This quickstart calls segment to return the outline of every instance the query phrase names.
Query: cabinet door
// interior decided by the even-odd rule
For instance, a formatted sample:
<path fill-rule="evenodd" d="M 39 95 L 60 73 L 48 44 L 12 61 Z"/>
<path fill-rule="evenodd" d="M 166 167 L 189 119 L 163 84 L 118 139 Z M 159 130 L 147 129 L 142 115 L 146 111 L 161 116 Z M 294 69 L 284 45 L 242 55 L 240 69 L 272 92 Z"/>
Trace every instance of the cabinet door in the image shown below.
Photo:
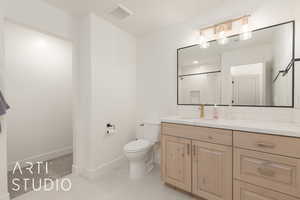
<path fill-rule="evenodd" d="M 193 170 L 192 175 L 193 186 L 192 190 L 193 194 L 209 200 L 232 200 L 232 189 L 233 185 L 232 178 L 232 148 L 227 146 L 213 144 L 194 141 L 192 143 L 193 162 L 192 166 Z"/>
<path fill-rule="evenodd" d="M 163 136 L 163 174 L 165 182 L 178 188 L 191 193 L 191 140 L 168 136 Z"/>

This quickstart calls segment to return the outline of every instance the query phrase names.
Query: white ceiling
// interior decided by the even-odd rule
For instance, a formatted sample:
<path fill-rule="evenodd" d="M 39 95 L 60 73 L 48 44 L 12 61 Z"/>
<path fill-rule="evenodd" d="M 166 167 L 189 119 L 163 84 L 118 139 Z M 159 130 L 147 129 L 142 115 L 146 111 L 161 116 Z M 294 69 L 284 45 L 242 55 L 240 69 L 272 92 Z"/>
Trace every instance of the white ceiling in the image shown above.
<path fill-rule="evenodd" d="M 93 12 L 97 15 L 106 19 L 112 23 L 128 32 L 138 36 L 148 33 L 167 26 L 183 22 L 208 12 L 215 7 L 222 5 L 227 0 L 43 0 L 52 5 L 75 15 L 84 15 L 90 12 Z M 126 7 L 134 13 L 133 15 L 123 20 L 116 20 L 108 14 L 120 4 Z"/>

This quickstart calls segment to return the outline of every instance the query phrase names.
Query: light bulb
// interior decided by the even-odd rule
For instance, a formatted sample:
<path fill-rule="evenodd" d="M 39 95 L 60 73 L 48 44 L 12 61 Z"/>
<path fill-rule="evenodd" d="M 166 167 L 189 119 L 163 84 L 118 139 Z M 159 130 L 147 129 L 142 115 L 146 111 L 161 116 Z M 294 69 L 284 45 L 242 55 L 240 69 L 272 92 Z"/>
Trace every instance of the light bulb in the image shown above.
<path fill-rule="evenodd" d="M 207 48 L 211 45 L 210 44 L 207 40 L 203 35 L 200 35 L 199 40 L 199 44 L 201 48 Z"/>
<path fill-rule="evenodd" d="M 249 24 L 244 24 L 242 27 L 242 31 L 245 32 L 249 32 L 250 31 Z"/>
<path fill-rule="evenodd" d="M 211 45 L 210 44 L 209 42 L 205 42 L 199 45 L 201 46 L 199 47 L 203 48 L 207 48 Z"/>
<path fill-rule="evenodd" d="M 221 31 L 219 34 L 219 37 L 218 42 L 220 45 L 224 45 L 228 43 L 229 41 L 228 37 L 226 35 L 225 31 Z"/>
<path fill-rule="evenodd" d="M 252 38 L 252 32 L 244 32 L 246 33 L 241 33 L 240 36 L 240 40 L 244 40 L 242 41 L 247 40 L 248 40 Z"/>
<path fill-rule="evenodd" d="M 248 40 L 252 38 L 252 33 L 249 27 L 249 24 L 244 24 L 242 27 L 242 33 L 240 35 L 240 40 Z"/>
<path fill-rule="evenodd" d="M 203 44 L 201 43 L 205 42 L 205 37 L 202 35 L 199 36 L 199 42 L 198 40 L 199 44 Z"/>

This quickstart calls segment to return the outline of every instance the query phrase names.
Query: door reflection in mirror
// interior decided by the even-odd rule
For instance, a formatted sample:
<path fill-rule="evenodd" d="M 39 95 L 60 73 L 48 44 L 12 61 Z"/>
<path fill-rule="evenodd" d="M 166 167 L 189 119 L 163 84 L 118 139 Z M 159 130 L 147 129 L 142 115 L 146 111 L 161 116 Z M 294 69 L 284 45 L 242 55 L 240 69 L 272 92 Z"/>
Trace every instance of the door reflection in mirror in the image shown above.
<path fill-rule="evenodd" d="M 178 105 L 194 105 L 203 104 L 212 105 L 216 104 L 223 105 L 246 106 L 267 106 L 290 107 L 294 107 L 294 91 L 293 87 L 294 83 L 294 65 L 288 64 L 293 63 L 294 55 L 294 21 L 285 23 L 264 28 L 254 31 L 252 39 L 246 40 L 240 40 L 238 35 L 229 38 L 229 43 L 225 45 L 220 45 L 215 41 L 210 41 L 210 48 L 202 48 L 198 45 L 191 46 L 178 49 Z M 284 70 L 284 74 L 279 72 Z"/>

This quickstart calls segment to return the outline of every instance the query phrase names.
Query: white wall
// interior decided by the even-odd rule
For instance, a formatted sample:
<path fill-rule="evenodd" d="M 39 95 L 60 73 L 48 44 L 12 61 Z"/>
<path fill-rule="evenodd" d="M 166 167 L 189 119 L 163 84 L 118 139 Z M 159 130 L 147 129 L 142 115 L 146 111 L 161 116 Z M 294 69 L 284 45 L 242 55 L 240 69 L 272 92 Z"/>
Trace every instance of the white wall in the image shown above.
<path fill-rule="evenodd" d="M 92 168 L 92 151 L 91 145 L 92 141 L 91 136 L 91 128 L 92 92 L 92 81 L 91 50 L 91 23 L 90 16 L 86 16 L 78 19 L 78 50 L 79 67 L 78 68 L 78 91 L 76 99 L 78 99 L 78 114 L 77 133 L 74 138 L 75 139 L 76 149 L 77 153 L 74 161 L 73 172 L 80 173 L 88 173 L 88 169 Z"/>
<path fill-rule="evenodd" d="M 8 161 L 12 168 L 16 161 L 32 161 L 48 159 L 68 153 L 72 153 L 72 51 L 72 43 L 18 25 L 6 22 L 5 27 L 4 36 L 5 48 L 5 83 L 6 97 L 11 107 L 7 117 L 8 149 Z"/>
<path fill-rule="evenodd" d="M 79 143 L 80 155 L 77 167 L 82 174 L 90 178 L 93 178 L 104 171 L 115 163 L 124 158 L 123 149 L 124 145 L 135 137 L 135 119 L 136 91 L 136 41 L 131 35 L 123 31 L 106 21 L 92 14 L 81 21 L 80 48 L 80 66 L 81 70 L 80 77 L 80 96 L 85 97 L 80 101 L 81 113 L 87 121 L 82 121 L 81 131 L 79 135 L 83 142 Z M 117 130 L 115 134 L 110 136 L 105 136 L 106 124 L 111 123 L 116 125 Z"/>
<path fill-rule="evenodd" d="M 228 3 L 217 8 L 212 9 L 210 15 L 202 16 L 191 21 L 166 28 L 154 33 L 148 34 L 138 39 L 138 44 L 137 55 L 138 60 L 137 65 L 137 84 L 138 114 L 138 119 L 157 119 L 163 116 L 176 114 L 179 112 L 185 112 L 184 109 L 189 110 L 197 110 L 194 108 L 188 107 L 177 107 L 176 102 L 176 49 L 181 47 L 190 45 L 195 43 L 196 31 L 201 27 L 213 24 L 235 17 L 250 13 L 252 15 L 251 22 L 254 28 L 259 28 L 291 20 L 296 18 L 296 12 L 299 13 L 299 3 L 295 0 L 282 1 L 280 0 L 248 1 L 238 1 L 232 0 L 232 3 Z M 267 108 L 263 109 L 249 108 L 234 108 L 229 111 L 236 111 L 232 117 L 251 118 L 257 118 L 269 120 L 293 120 L 293 114 L 291 109 Z M 299 45 L 297 45 L 297 54 L 300 58 L 299 49 Z M 297 34 L 296 44 L 299 39 L 299 34 Z M 297 24 L 300 19 L 298 13 Z"/>
<path fill-rule="evenodd" d="M 33 27 L 40 30 L 56 36 L 66 38 L 72 40 L 74 34 L 72 17 L 69 15 L 38 0 L 28 0 L 24 1 L 14 0 L 0 0 L 0 23 L 1 25 L 4 17 L 16 22 Z M 4 129 L 3 134 L 0 134 L 0 156 L 1 160 L 0 165 L 0 200 L 3 195 L 7 195 L 7 185 L 6 176 L 7 172 L 6 167 L 6 151 L 7 147 L 6 142 L 6 133 Z M 4 66 L 1 64 L 1 70 L 0 82 L 3 81 L 3 70 Z M 73 70 L 74 74 L 77 74 L 77 66 L 75 62 L 74 65 L 75 70 Z M 0 26 L 0 35 L 2 35 L 3 28 Z M 74 108 L 75 117 L 74 115 L 74 120 L 78 119 L 77 118 L 76 113 Z M 0 44 L 0 53 L 4 46 Z M 73 92 L 77 94 L 76 87 Z M 0 61 L 3 62 L 3 60 L 0 55 Z M 74 104 L 78 103 L 74 100 Z M 6 196 L 2 199 L 6 200 Z M 2 89 L 5 90 L 5 85 Z M 76 61 L 76 58 L 73 59 Z M 76 133 L 76 130 L 73 131 Z M 78 80 L 74 80 L 75 82 Z M 74 106 L 75 108 L 78 106 Z"/>
<path fill-rule="evenodd" d="M 7 140 L 5 122 L 5 121 L 2 117 L 1 122 L 2 127 L 2 131 L 0 134 L 0 160 L 1 158 L 0 167 L 0 200 L 8 200 L 9 198 L 7 190 L 7 148 L 6 150 L 7 144 L 6 146 Z M 3 73 L 4 69 L 4 58 L 3 53 L 4 49 L 3 40 L 4 21 L 3 8 L 3 0 L 0 0 L 0 81 L 1 89 L 4 93 L 3 79 L 4 75 Z"/>
<path fill-rule="evenodd" d="M 24 1 L 16 0 L 4 0 L 4 7 L 5 17 L 18 23 L 33 27 L 47 33 L 52 34 L 69 39 L 73 39 L 74 32 L 73 31 L 73 17 L 64 12 L 51 6 L 48 4 L 40 0 L 28 0 Z"/>
<path fill-rule="evenodd" d="M 92 76 L 92 130 L 93 140 L 95 147 L 93 154 L 95 155 L 95 166 L 98 167 L 121 157 L 123 157 L 123 146 L 135 137 L 135 125 L 136 87 L 136 41 L 134 37 L 116 27 L 104 20 L 91 14 L 91 34 Z M 111 123 L 116 125 L 118 131 L 113 135 L 108 137 L 104 135 L 107 123 Z"/>

